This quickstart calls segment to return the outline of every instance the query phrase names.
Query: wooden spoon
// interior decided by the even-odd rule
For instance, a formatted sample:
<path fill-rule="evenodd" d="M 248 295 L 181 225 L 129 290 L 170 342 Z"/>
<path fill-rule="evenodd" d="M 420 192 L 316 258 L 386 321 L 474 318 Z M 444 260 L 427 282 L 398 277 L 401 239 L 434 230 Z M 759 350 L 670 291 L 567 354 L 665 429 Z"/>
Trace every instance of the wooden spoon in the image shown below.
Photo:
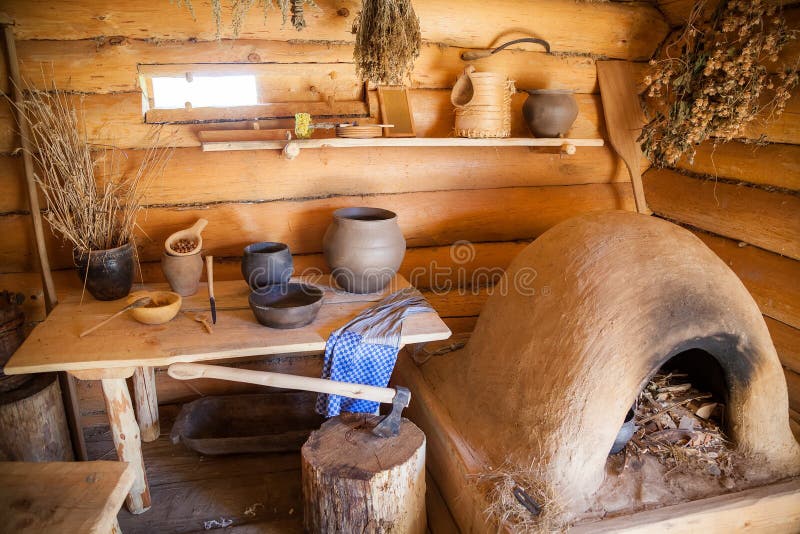
<path fill-rule="evenodd" d="M 135 308 L 143 307 L 151 303 L 152 299 L 148 296 L 145 296 L 136 300 L 94 326 L 82 332 L 79 337 L 82 338 L 106 324 L 115 318 L 128 311 Z"/>
<path fill-rule="evenodd" d="M 189 228 L 176 232 L 169 236 L 165 242 L 165 250 L 168 255 L 175 256 L 186 256 L 194 254 L 201 250 L 203 241 L 201 233 L 208 223 L 206 219 L 201 218 L 193 225 Z M 195 242 L 195 246 L 190 252 L 178 252 L 172 248 L 175 243 L 182 239 L 184 239 Z"/>

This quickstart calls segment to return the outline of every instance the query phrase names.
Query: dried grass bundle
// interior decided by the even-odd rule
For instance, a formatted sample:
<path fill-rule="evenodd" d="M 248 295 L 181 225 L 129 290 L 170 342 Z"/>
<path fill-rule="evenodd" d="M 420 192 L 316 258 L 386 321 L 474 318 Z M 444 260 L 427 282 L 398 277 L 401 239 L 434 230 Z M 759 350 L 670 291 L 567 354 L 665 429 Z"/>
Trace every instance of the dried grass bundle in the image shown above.
<path fill-rule="evenodd" d="M 57 89 L 54 85 L 45 92 L 26 84 L 24 101 L 21 108 L 12 103 L 29 122 L 31 155 L 37 167 L 34 177 L 42 192 L 46 203 L 45 218 L 55 232 L 84 252 L 115 248 L 132 242 L 138 213 L 142 208 L 143 195 L 147 187 L 163 170 L 172 153 L 172 149 L 157 149 L 159 135 L 155 135 L 138 168 L 133 173 L 122 170 L 123 152 L 113 147 L 99 147 L 91 145 L 79 128 L 78 114 L 73 104 L 73 96 Z"/>
<path fill-rule="evenodd" d="M 231 0 L 232 21 L 231 30 L 234 39 L 238 37 L 243 27 L 248 12 L 254 5 L 258 4 L 262 10 L 264 22 L 266 21 L 268 14 L 274 7 L 273 0 Z M 277 0 L 282 16 L 282 23 L 285 25 L 291 13 L 291 21 L 296 30 L 300 31 L 307 26 L 304 16 L 304 6 L 318 7 L 313 0 Z M 211 5 L 216 27 L 216 38 L 221 39 L 222 21 L 222 0 L 211 0 Z M 194 20 L 195 12 L 192 0 L 169 0 L 179 6 L 186 6 Z"/>
<path fill-rule="evenodd" d="M 357 70 L 362 79 L 378 84 L 401 84 L 404 77 L 412 72 L 414 60 L 420 55 L 421 35 L 419 21 L 409 0 L 363 0 L 362 9 L 353 26 L 353 31 L 356 35 L 354 58 Z"/>
<path fill-rule="evenodd" d="M 645 153 L 657 166 L 674 165 L 685 153 L 692 162 L 696 145 L 712 136 L 715 143 L 728 141 L 740 135 L 744 127 L 758 117 L 774 117 L 782 112 L 798 79 L 797 64 L 784 66 L 777 75 L 772 75 L 767 67 L 778 60 L 780 51 L 794 35 L 788 29 L 780 8 L 763 0 L 722 0 L 709 16 L 705 0 L 699 0 L 695 4 L 684 31 L 665 47 L 665 58 L 651 61 L 652 71 L 645 81 L 649 96 L 662 97 L 667 107 L 666 112 L 656 108 L 653 119 L 644 127 L 640 140 Z"/>
<path fill-rule="evenodd" d="M 532 532 L 563 532 L 567 526 L 563 521 L 564 511 L 563 502 L 540 474 L 540 470 L 533 463 L 529 468 L 523 469 L 508 463 L 494 471 L 478 476 L 479 484 L 488 486 L 487 492 L 489 504 L 485 512 L 488 517 L 497 522 L 499 529 L 515 533 Z M 541 511 L 536 515 L 528 510 L 514 494 L 520 490 L 534 501 Z"/>

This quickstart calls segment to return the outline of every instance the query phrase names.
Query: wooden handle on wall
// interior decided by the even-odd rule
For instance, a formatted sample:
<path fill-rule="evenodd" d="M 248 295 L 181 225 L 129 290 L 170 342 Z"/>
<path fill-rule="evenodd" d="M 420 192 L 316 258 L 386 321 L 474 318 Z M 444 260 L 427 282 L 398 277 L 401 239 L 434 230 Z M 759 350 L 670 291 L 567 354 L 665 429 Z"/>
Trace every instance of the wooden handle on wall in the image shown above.
<path fill-rule="evenodd" d="M 180 380 L 203 378 L 212 378 L 259 385 L 339 395 L 347 397 L 385 403 L 391 403 L 396 393 L 395 389 L 341 382 L 317 378 L 269 372 L 191 363 L 177 363 L 169 366 L 168 371 L 170 377 Z"/>

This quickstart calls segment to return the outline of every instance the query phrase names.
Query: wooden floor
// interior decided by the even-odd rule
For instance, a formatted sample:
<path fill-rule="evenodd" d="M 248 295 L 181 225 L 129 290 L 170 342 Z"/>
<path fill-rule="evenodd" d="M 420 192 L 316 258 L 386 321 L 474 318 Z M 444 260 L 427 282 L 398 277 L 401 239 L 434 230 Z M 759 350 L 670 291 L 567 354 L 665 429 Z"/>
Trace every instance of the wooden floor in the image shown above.
<path fill-rule="evenodd" d="M 300 459 L 299 452 L 255 455 L 202 456 L 189 450 L 181 444 L 173 445 L 169 439 L 170 429 L 179 409 L 178 405 L 161 406 L 161 437 L 155 442 L 142 444 L 153 503 L 151 510 L 139 515 L 133 515 L 123 508 L 118 517 L 121 528 L 125 534 L 148 533 L 183 533 L 206 532 L 225 529 L 225 533 L 302 533 L 302 513 Z M 91 459 L 115 459 L 115 453 L 108 428 L 97 427 L 92 431 L 87 431 L 87 445 Z"/>

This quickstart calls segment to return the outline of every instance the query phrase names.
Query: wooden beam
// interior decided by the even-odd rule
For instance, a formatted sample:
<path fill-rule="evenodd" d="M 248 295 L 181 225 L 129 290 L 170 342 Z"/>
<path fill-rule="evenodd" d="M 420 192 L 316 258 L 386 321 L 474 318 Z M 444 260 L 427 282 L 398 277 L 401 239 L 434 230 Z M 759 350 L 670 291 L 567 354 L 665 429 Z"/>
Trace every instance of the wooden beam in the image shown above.
<path fill-rule="evenodd" d="M 778 353 L 782 364 L 787 368 L 797 373 L 800 373 L 800 329 L 795 328 L 765 316 L 765 320 L 771 335 L 773 342 Z"/>
<path fill-rule="evenodd" d="M 118 37 L 71 40 L 33 40 L 18 42 L 23 77 L 42 89 L 41 69 L 44 64 L 48 76 L 58 87 L 85 93 L 131 92 L 139 89 L 136 78 L 137 64 L 228 63 L 244 68 L 261 63 L 267 70 L 288 63 L 303 63 L 313 68 L 315 63 L 351 63 L 353 59 L 352 45 L 335 42 L 256 40 L 243 39 L 224 41 L 178 41 L 156 42 Z M 598 93 L 595 60 L 589 56 L 547 54 L 534 46 L 531 50 L 513 49 L 478 61 L 474 64 L 481 71 L 503 72 L 521 88 L 563 89 L 581 93 Z M 409 84 L 413 88 L 450 89 L 466 65 L 459 56 L 467 49 L 459 47 L 442 47 L 432 43 L 423 43 L 420 57 L 416 60 Z M 647 67 L 646 63 L 633 63 L 637 81 L 641 80 Z"/>
<path fill-rule="evenodd" d="M 762 313 L 796 328 L 800 328 L 800 266 L 800 262 L 751 246 L 740 247 L 738 242 L 696 230 L 695 234 L 720 257 L 740 278 L 756 301 Z"/>
<path fill-rule="evenodd" d="M 698 146 L 693 164 L 689 164 L 685 158 L 678 162 L 677 167 L 694 173 L 736 180 L 756 184 L 795 190 L 800 190 L 800 145 L 775 143 L 764 145 L 747 144 L 736 141 L 715 146 L 708 141 Z"/>
<path fill-rule="evenodd" d="M 139 220 L 140 229 L 149 237 L 140 239 L 140 261 L 155 261 L 161 257 L 163 240 L 174 231 L 192 224 L 201 217 L 210 221 L 204 233 L 206 252 L 215 256 L 238 256 L 246 244 L 262 240 L 266 232 L 271 239 L 288 243 L 294 254 L 320 252 L 323 234 L 331 219 L 331 214 L 336 208 L 365 204 L 396 211 L 409 247 L 446 245 L 468 236 L 473 241 L 506 241 L 533 238 L 556 223 L 578 214 L 596 210 L 632 208 L 631 192 L 627 184 L 591 184 L 561 187 L 530 187 L 409 193 L 370 196 L 367 200 L 360 196 L 343 196 L 302 201 L 277 201 L 262 203 L 224 203 L 202 206 L 150 207 Z M 23 215 L 0 216 L 0 234 L 7 237 L 0 242 L 0 266 L 7 272 L 29 271 L 32 261 L 26 242 L 28 236 Z M 49 243 L 54 269 L 73 266 L 71 247 L 61 246 L 52 235 Z"/>
<path fill-rule="evenodd" d="M 795 259 L 800 259 L 800 216 L 800 197 L 784 193 L 689 177 L 670 170 L 663 169 L 659 170 L 651 169 L 644 174 L 644 184 L 649 205 L 656 214 L 734 239 L 746 242 Z"/>
<path fill-rule="evenodd" d="M 456 46 L 487 48 L 523 34 L 527 36 L 532 32 L 550 42 L 554 51 L 589 53 L 627 59 L 648 59 L 666 34 L 667 25 L 658 10 L 644 3 L 619 5 L 612 3 L 594 3 L 576 4 L 570 0 L 542 0 L 534 4 L 512 0 L 498 0 L 489 11 L 482 0 L 429 0 L 414 6 L 421 23 L 422 40 Z M 212 11 L 207 5 L 196 5 L 196 21 L 185 6 L 155 4 L 148 0 L 134 0 L 119 4 L 110 4 L 103 0 L 80 0 L 57 6 L 40 5 L 26 0 L 6 0 L 3 10 L 15 19 L 20 39 L 83 39 L 109 35 L 158 40 L 185 40 L 191 38 L 211 42 L 217 38 Z M 328 41 L 354 40 L 351 30 L 353 19 L 358 13 L 360 4 L 354 0 L 339 1 L 319 0 L 319 8 L 304 11 L 309 28 L 299 34 L 290 24 L 282 25 L 278 12 L 269 15 L 266 22 L 255 8 L 248 15 L 239 36 L 244 39 L 266 39 L 287 40 L 307 38 Z M 226 8 L 223 17 L 222 38 L 231 38 L 230 16 Z M 533 27 L 520 21 L 536 21 Z"/>
<path fill-rule="evenodd" d="M 633 533 L 661 532 L 673 534 L 703 532 L 707 534 L 737 532 L 790 533 L 800 530 L 800 478 L 790 481 L 667 507 L 641 512 L 637 514 L 577 525 L 569 529 L 576 534 Z"/>

